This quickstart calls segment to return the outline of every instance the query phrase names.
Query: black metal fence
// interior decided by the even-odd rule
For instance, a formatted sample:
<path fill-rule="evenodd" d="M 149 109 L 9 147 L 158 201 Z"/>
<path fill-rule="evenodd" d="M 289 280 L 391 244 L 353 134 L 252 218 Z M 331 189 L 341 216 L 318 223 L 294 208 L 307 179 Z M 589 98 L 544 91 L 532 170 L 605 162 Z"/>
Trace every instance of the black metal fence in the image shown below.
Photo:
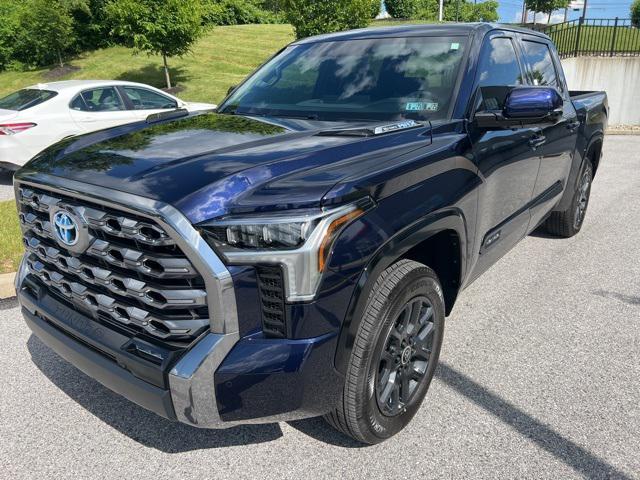
<path fill-rule="evenodd" d="M 640 56 L 640 29 L 633 25 L 630 19 L 581 19 L 551 25 L 535 26 L 535 30 L 541 31 L 550 36 L 556 45 L 561 57 L 583 56 Z"/>

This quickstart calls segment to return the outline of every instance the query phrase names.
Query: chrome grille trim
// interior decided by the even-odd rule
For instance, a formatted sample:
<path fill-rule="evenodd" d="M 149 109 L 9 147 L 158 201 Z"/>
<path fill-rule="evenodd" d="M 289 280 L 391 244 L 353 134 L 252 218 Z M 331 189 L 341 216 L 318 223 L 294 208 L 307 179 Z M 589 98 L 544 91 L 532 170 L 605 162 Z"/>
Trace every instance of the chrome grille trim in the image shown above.
<path fill-rule="evenodd" d="M 24 187 L 52 191 L 51 198 L 57 194 L 71 197 L 80 201 L 85 201 L 101 205 L 121 212 L 144 217 L 155 223 L 166 232 L 175 244 L 187 257 L 204 280 L 210 316 L 210 329 L 213 334 L 232 335 L 237 339 L 239 330 L 235 294 L 230 272 L 183 214 L 170 205 L 147 198 L 119 191 L 40 173 L 25 173 L 17 175 L 13 180 L 17 198 Z"/>
<path fill-rule="evenodd" d="M 96 266 L 83 263 L 79 258 L 65 255 L 57 248 L 43 244 L 39 239 L 26 235 L 25 240 L 25 249 L 43 261 L 54 264 L 61 271 L 78 277 L 86 282 L 102 286 L 106 288 L 115 294 L 135 298 L 150 306 L 161 309 L 196 307 L 206 306 L 206 291 L 198 289 L 164 289 L 140 280 L 116 274 L 110 270 Z M 124 289 L 116 285 L 123 285 Z"/>
<path fill-rule="evenodd" d="M 161 339 L 183 335 L 189 335 L 191 331 L 199 329 L 209 319 L 199 320 L 179 320 L 173 323 L 165 319 L 161 320 L 146 310 L 120 302 L 116 298 L 106 295 L 56 271 L 47 269 L 46 265 L 31 254 L 25 259 L 30 272 L 37 276 L 47 286 L 55 289 L 59 294 L 75 303 L 80 303 L 93 312 L 100 312 L 109 316 L 114 320 L 124 325 L 135 325 L 150 334 Z M 156 328 L 160 323 L 167 330 Z"/>
<path fill-rule="evenodd" d="M 28 188 L 19 188 L 17 198 L 26 205 L 39 212 L 48 213 L 55 206 L 61 205 L 70 206 L 81 213 L 91 228 L 97 229 L 116 237 L 130 239 L 149 245 L 156 246 L 174 245 L 175 241 L 161 229 L 152 223 L 141 221 L 122 215 L 116 215 L 83 205 L 77 205 L 54 196 L 38 193 Z M 51 235 L 50 225 L 47 231 Z"/>
<path fill-rule="evenodd" d="M 175 278 L 196 277 L 198 273 L 186 258 L 171 256 L 152 255 L 133 248 L 119 246 L 105 240 L 95 239 L 85 254 L 102 259 L 107 259 L 110 263 L 122 268 L 133 269 L 143 274 L 159 278 Z M 22 226 L 31 230 L 38 235 L 55 241 L 54 235 L 51 229 L 50 221 L 42 219 L 30 212 L 26 213 L 21 212 L 18 217 Z M 151 262 L 156 262 L 162 267 L 162 271 L 157 272 L 147 266 Z M 112 253 L 117 252 L 122 259 L 115 258 Z"/>

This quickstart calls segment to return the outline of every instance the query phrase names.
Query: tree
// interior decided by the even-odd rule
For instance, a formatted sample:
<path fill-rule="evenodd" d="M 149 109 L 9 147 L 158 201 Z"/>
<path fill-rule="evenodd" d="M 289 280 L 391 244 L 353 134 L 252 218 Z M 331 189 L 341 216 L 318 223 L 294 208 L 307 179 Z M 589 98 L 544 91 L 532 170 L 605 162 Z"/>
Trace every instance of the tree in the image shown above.
<path fill-rule="evenodd" d="M 635 0 L 631 6 L 631 16 L 632 24 L 637 27 L 640 28 L 640 0 Z"/>
<path fill-rule="evenodd" d="M 498 20 L 498 1 L 492 0 L 479 3 L 473 3 L 467 0 L 460 0 L 459 4 L 457 0 L 444 0 L 444 21 L 481 22 L 494 22 Z M 420 0 L 418 4 L 418 9 L 415 18 L 432 21 L 437 21 L 439 16 L 439 0 Z"/>
<path fill-rule="evenodd" d="M 385 0 L 385 4 L 388 12 L 393 18 L 398 18 L 409 19 L 414 17 L 418 9 L 418 0 Z"/>
<path fill-rule="evenodd" d="M 283 5 L 288 22 L 292 24 L 298 39 L 314 35 L 364 27 L 368 26 L 370 20 L 371 8 L 371 0 L 284 0 Z"/>
<path fill-rule="evenodd" d="M 569 6 L 570 0 L 527 0 L 527 9 L 534 11 L 534 25 L 536 22 L 536 18 L 535 13 L 537 12 L 546 13 L 548 16 L 548 23 L 550 23 L 552 13 L 556 10 L 561 9 L 567 8 Z"/>
<path fill-rule="evenodd" d="M 76 41 L 75 33 L 73 27 L 73 19 L 70 12 L 70 3 L 59 0 L 28 0 L 19 7 L 17 19 L 19 27 L 16 33 L 13 56 L 16 60 L 31 66 L 38 66 L 47 65 L 57 62 L 60 67 L 64 66 L 64 59 L 69 49 Z"/>
<path fill-rule="evenodd" d="M 167 58 L 182 56 L 190 51 L 192 45 L 202 33 L 202 6 L 200 0 L 112 0 L 106 7 L 107 16 L 114 26 L 112 32 L 121 43 L 134 48 L 136 53 L 142 51 L 150 55 L 155 54 L 162 56 L 167 89 L 172 87 Z"/>
<path fill-rule="evenodd" d="M 18 9 L 16 3 L 12 0 L 0 0 L 0 71 L 5 70 L 13 58 L 14 49 L 16 36 L 19 29 L 18 14 Z"/>

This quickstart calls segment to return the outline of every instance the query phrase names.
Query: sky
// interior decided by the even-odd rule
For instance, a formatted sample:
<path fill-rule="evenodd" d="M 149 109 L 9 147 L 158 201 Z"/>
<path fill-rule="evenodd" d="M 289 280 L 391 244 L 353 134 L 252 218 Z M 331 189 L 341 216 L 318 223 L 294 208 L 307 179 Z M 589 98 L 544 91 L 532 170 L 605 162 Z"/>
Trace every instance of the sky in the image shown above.
<path fill-rule="evenodd" d="M 633 0 L 587 0 L 587 18 L 615 18 L 616 16 L 625 19 L 630 17 L 630 6 Z M 506 23 L 519 22 L 521 19 L 523 0 L 498 0 L 499 6 L 500 21 Z M 564 10 L 553 13 L 552 21 L 563 21 L 564 15 Z M 581 16 L 581 10 L 579 11 L 569 11 L 569 20 L 576 19 Z M 548 17 L 538 14 L 538 22 L 546 22 Z M 532 13 L 529 20 L 533 21 Z"/>

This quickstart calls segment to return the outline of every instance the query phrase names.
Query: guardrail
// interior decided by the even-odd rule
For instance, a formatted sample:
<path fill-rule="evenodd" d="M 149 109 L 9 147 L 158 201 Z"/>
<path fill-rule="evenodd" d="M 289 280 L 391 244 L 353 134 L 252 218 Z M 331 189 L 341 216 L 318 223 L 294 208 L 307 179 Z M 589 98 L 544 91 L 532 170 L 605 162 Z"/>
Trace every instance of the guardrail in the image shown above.
<path fill-rule="evenodd" d="M 557 24 L 530 27 L 551 37 L 555 44 L 561 57 L 565 58 L 575 56 L 640 56 L 640 29 L 633 25 L 631 19 L 587 19 L 582 18 L 574 20 Z"/>

